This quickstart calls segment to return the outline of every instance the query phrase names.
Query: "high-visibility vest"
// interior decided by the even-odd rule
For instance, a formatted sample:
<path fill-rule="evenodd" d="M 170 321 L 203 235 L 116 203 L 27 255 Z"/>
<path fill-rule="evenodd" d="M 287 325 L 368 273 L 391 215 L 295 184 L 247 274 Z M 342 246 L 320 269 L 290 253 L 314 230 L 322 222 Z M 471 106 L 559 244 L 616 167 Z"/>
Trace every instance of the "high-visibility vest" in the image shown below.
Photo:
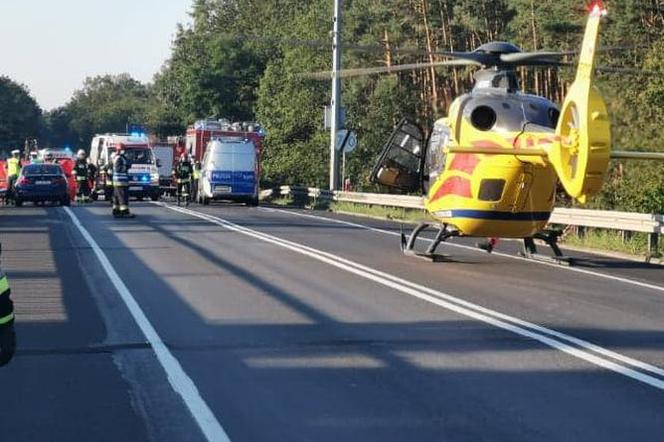
<path fill-rule="evenodd" d="M 10 298 L 10 290 L 8 280 L 6 276 L 0 270 L 0 327 L 8 324 L 14 321 L 14 317 L 13 304 Z"/>
<path fill-rule="evenodd" d="M 199 180 L 201 177 L 201 172 L 199 167 L 194 166 L 193 177 L 195 180 Z"/>
<path fill-rule="evenodd" d="M 7 176 L 18 176 L 20 172 L 21 167 L 19 159 L 12 157 L 7 160 Z"/>

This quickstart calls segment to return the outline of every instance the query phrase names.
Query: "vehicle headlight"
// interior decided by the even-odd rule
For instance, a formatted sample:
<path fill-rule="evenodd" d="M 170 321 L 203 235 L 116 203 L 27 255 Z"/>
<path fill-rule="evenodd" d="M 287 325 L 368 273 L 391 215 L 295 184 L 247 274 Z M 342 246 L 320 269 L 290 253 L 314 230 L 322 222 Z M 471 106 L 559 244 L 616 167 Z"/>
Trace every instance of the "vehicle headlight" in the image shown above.
<path fill-rule="evenodd" d="M 151 173 L 151 180 L 152 184 L 159 184 L 159 173 Z"/>

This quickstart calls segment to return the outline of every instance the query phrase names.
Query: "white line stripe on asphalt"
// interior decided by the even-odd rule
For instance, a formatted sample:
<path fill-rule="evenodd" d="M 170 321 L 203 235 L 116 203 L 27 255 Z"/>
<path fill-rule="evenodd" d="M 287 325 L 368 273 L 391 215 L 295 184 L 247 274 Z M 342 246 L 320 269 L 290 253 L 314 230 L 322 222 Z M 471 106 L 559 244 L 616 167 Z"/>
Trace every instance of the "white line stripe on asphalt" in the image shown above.
<path fill-rule="evenodd" d="M 78 230 L 94 252 L 103 268 L 130 312 L 139 327 L 152 347 L 160 363 L 167 375 L 168 380 L 175 392 L 179 394 L 207 440 L 211 442 L 230 442 L 229 438 L 211 410 L 201 396 L 196 386 L 167 347 L 129 290 L 120 277 L 103 251 L 81 223 L 78 218 L 70 208 L 64 207 L 65 210 Z"/>
<path fill-rule="evenodd" d="M 509 316 L 460 300 L 463 304 L 472 308 L 479 308 L 484 312 L 517 324 L 549 335 L 556 338 L 564 340 L 570 343 L 584 347 L 587 349 L 622 362 L 645 371 L 664 377 L 664 369 L 652 365 L 606 349 L 591 343 L 560 332 Z M 346 221 L 295 212 L 279 209 L 269 209 L 270 211 L 280 213 L 335 222 L 385 234 L 400 236 L 399 233 L 392 232 Z M 471 250 L 471 251 L 481 253 L 485 252 L 472 247 L 462 245 L 447 243 L 449 245 Z M 408 281 L 402 280 L 400 282 L 417 286 L 418 289 L 426 291 L 435 296 L 431 289 L 417 285 Z M 528 262 L 541 263 L 520 257 L 501 253 L 497 255 L 523 260 Z M 588 272 L 592 275 L 597 276 L 609 277 L 613 279 L 610 275 L 604 275 L 600 273 Z M 622 282 L 641 284 L 640 282 L 626 279 Z M 391 275 L 383 273 L 382 275 L 391 278 L 397 278 Z M 554 268 L 567 269 L 569 268 L 553 265 Z M 432 242 L 433 240 L 425 238 L 421 238 L 424 241 Z M 653 288 L 664 289 L 658 286 L 650 286 L 649 288 Z M 377 270 L 372 271 L 381 273 Z"/>
<path fill-rule="evenodd" d="M 296 252 L 373 281 L 401 292 L 437 305 L 460 314 L 534 340 L 578 358 L 664 391 L 664 380 L 655 377 L 637 370 L 647 371 L 664 377 L 664 370 L 641 361 L 620 354 L 580 339 L 503 314 L 438 291 L 395 277 L 335 255 L 294 242 L 253 230 L 214 216 L 192 210 L 161 204 L 165 208 L 187 215 L 199 218 L 228 229 Z M 628 367 L 590 352 L 598 353 L 632 366 L 633 368 Z"/>
<path fill-rule="evenodd" d="M 576 267 L 568 267 L 546 262 L 529 259 L 519 256 L 493 251 L 492 255 L 518 260 L 530 263 L 548 266 L 563 271 L 571 271 L 602 278 L 657 291 L 664 292 L 664 286 L 660 286 L 631 279 L 602 273 Z M 372 227 L 357 223 L 314 215 L 301 213 L 293 211 L 280 209 L 269 209 L 270 211 L 285 214 L 322 220 L 334 223 L 351 226 L 378 233 L 396 236 L 400 236 L 400 233 Z M 440 245 L 463 249 L 478 253 L 486 254 L 487 252 L 471 246 L 449 242 L 444 242 Z M 431 243 L 434 240 L 427 238 L 420 238 L 420 240 Z"/>

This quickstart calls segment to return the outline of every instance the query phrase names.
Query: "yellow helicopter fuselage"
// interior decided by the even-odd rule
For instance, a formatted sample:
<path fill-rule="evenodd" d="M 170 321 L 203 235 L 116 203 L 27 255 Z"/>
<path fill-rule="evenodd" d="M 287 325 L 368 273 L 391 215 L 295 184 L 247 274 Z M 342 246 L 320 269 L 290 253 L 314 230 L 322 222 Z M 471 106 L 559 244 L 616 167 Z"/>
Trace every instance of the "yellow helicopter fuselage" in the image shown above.
<path fill-rule="evenodd" d="M 425 204 L 428 212 L 442 223 L 453 225 L 465 236 L 487 236 L 509 238 L 519 238 L 530 237 L 546 226 L 554 206 L 557 176 L 553 167 L 538 156 L 497 155 L 466 153 L 447 153 L 444 171 L 431 183 Z M 555 136 L 554 132 L 478 132 L 471 123 L 461 119 L 462 140 L 459 144 L 486 149 L 514 149 L 515 145 L 536 146 L 552 142 Z M 453 134 L 456 130 L 448 118 L 437 121 L 437 126 L 448 126 Z"/>

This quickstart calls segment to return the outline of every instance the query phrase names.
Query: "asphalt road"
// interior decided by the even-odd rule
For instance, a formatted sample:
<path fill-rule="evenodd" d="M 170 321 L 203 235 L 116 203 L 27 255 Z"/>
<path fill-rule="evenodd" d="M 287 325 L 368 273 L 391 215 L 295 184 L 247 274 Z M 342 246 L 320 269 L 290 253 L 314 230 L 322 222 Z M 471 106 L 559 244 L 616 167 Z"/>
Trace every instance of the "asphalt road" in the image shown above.
<path fill-rule="evenodd" d="M 516 258 L 517 243 L 503 242 L 492 256 L 478 251 L 467 240 L 440 247 L 450 258 L 435 264 L 401 256 L 397 224 L 360 218 L 268 208 L 219 205 L 181 209 L 146 203 L 133 204 L 136 220 L 113 220 L 108 206 L 100 203 L 85 207 L 0 209 L 2 264 L 10 279 L 18 316 L 19 353 L 13 363 L 0 371 L 0 439 L 17 441 L 122 440 L 183 441 L 222 440 L 243 441 L 605 441 L 663 440 L 664 428 L 664 274 L 661 267 L 575 253 L 580 265 L 569 269 Z"/>

